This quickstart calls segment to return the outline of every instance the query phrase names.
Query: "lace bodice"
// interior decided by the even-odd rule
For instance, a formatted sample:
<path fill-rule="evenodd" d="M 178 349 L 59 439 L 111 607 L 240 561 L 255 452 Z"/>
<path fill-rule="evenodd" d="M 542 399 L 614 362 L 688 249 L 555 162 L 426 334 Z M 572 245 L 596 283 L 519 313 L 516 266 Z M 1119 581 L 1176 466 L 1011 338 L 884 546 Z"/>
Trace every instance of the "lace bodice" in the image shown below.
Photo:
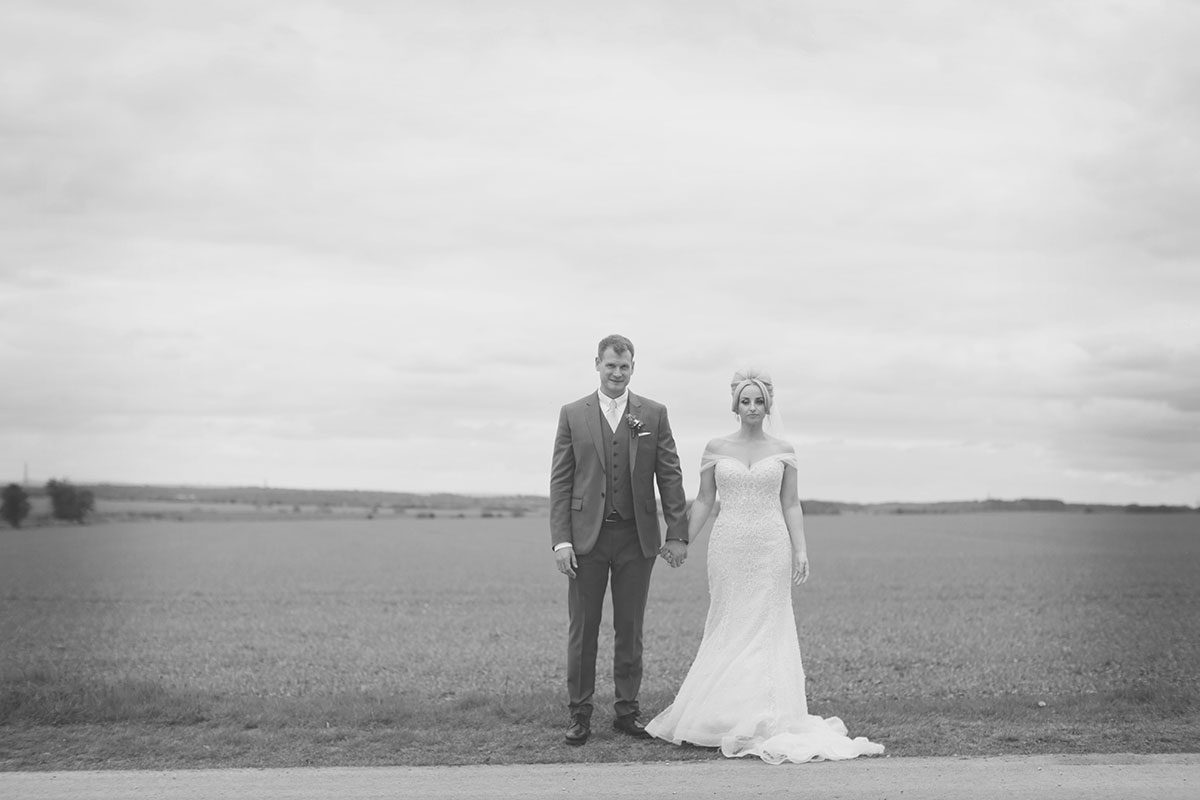
<path fill-rule="evenodd" d="M 748 466 L 737 458 L 722 456 L 714 459 L 713 466 L 721 509 L 712 530 L 707 563 L 713 612 L 723 615 L 744 613 L 747 604 L 770 603 L 772 593 L 785 592 L 790 614 L 790 545 L 779 495 L 786 460 L 778 455 L 765 457 Z M 780 563 L 788 572 L 782 586 L 778 585 Z"/>
<path fill-rule="evenodd" d="M 766 522 L 772 522 L 777 518 L 782 522 L 782 509 L 779 499 L 782 478 L 785 463 L 795 466 L 795 456 L 788 453 L 766 456 L 748 465 L 733 456 L 718 456 L 713 459 L 712 466 L 715 471 L 718 494 L 723 510 Z"/>

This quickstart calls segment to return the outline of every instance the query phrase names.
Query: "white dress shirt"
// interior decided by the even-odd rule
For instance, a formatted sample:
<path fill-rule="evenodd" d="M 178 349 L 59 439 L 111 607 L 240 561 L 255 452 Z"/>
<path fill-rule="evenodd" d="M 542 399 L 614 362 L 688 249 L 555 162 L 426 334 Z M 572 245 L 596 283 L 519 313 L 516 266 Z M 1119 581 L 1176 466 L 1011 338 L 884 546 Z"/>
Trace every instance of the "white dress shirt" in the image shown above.
<path fill-rule="evenodd" d="M 624 391 L 618 398 L 611 398 L 604 394 L 601 390 L 597 390 L 597 395 L 601 410 L 609 424 L 610 429 L 614 432 L 626 410 L 628 402 L 628 390 Z M 554 551 L 574 546 L 569 542 L 564 542 L 555 546 Z M 609 412 L 613 399 L 617 400 L 615 411 Z"/>
<path fill-rule="evenodd" d="M 597 389 L 597 394 L 601 409 L 609 423 L 610 429 L 614 431 L 621 418 L 624 414 L 628 403 L 628 390 L 624 391 L 618 398 L 610 398 L 601 391 Z M 610 413 L 609 409 L 614 400 L 616 401 L 616 410 Z"/>

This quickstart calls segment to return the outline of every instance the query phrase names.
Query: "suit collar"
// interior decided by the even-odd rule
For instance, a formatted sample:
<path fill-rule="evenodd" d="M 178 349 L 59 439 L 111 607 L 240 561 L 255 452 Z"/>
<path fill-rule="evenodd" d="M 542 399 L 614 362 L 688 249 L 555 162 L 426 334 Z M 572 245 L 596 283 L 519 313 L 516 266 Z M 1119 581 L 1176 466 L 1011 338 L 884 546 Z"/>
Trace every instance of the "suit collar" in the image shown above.
<path fill-rule="evenodd" d="M 600 407 L 597 393 L 593 392 L 585 398 L 585 405 L 586 411 L 583 415 L 597 455 L 603 469 L 605 464 L 604 455 L 603 425 L 598 410 L 602 413 L 602 408 Z"/>
<path fill-rule="evenodd" d="M 582 398 L 582 402 L 589 407 L 599 407 L 599 390 L 594 390 Z M 643 400 L 631 391 L 627 389 L 628 404 L 636 408 L 640 408 L 643 404 Z"/>
<path fill-rule="evenodd" d="M 631 393 L 626 389 L 621 395 L 616 398 L 610 398 L 599 389 L 594 392 L 594 396 L 602 405 L 607 401 L 614 399 L 620 402 L 624 399 L 627 403 Z"/>

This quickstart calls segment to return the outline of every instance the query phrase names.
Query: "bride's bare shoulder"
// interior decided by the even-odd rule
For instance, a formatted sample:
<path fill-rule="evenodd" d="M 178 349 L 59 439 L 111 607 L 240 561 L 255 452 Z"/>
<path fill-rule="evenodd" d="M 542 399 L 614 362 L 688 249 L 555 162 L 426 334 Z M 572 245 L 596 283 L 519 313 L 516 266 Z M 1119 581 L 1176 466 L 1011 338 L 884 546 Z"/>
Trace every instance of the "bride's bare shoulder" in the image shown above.
<path fill-rule="evenodd" d="M 707 450 L 712 453 L 721 455 L 728 454 L 736 448 L 736 444 L 729 437 L 717 437 L 710 440 L 706 446 Z"/>
<path fill-rule="evenodd" d="M 768 435 L 768 439 L 773 449 L 773 454 L 795 454 L 795 448 L 789 441 Z"/>

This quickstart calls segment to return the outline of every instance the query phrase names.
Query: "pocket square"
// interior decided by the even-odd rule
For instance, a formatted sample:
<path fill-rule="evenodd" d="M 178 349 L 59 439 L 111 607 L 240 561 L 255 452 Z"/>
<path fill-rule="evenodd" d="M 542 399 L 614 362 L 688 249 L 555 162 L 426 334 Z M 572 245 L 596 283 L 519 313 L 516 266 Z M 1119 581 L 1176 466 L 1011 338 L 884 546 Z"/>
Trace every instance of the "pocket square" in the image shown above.
<path fill-rule="evenodd" d="M 651 432 L 647 431 L 643 432 L 641 432 L 637 434 L 638 438 L 651 435 Z"/>

